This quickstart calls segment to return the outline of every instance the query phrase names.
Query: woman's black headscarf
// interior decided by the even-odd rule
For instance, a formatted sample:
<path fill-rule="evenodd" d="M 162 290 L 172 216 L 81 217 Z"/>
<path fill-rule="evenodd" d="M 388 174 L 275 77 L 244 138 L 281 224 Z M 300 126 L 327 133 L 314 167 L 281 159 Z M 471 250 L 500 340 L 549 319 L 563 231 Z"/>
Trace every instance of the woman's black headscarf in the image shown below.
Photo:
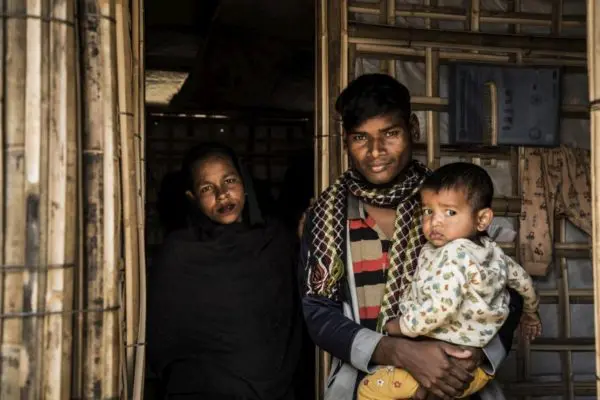
<path fill-rule="evenodd" d="M 183 172 L 192 172 L 197 161 L 216 154 L 230 156 L 242 177 L 246 193 L 246 203 L 241 222 L 227 225 L 215 223 L 199 211 L 199 207 L 191 207 L 190 227 L 169 235 L 149 277 L 148 310 L 148 355 L 151 368 L 165 381 L 170 394 L 194 394 L 203 399 L 280 400 L 289 393 L 300 350 L 300 315 L 296 297 L 294 277 L 294 253 L 293 242 L 285 230 L 261 217 L 250 177 L 230 150 L 220 145 L 210 145 L 193 149 L 184 162 Z"/>
<path fill-rule="evenodd" d="M 214 238 L 229 233 L 259 226 L 265 224 L 259 206 L 256 193 L 254 189 L 253 180 L 247 169 L 240 161 L 232 149 L 224 145 L 217 143 L 205 143 L 197 146 L 191 149 L 186 155 L 183 161 L 182 167 L 182 171 L 185 181 L 186 189 L 193 192 L 194 176 L 198 163 L 212 156 L 223 156 L 230 160 L 240 176 L 244 185 L 245 193 L 245 204 L 242 214 L 242 222 L 228 225 L 224 225 L 213 221 L 204 214 L 201 211 L 197 205 L 190 201 L 189 208 L 190 223 L 196 228 L 202 239 Z"/>

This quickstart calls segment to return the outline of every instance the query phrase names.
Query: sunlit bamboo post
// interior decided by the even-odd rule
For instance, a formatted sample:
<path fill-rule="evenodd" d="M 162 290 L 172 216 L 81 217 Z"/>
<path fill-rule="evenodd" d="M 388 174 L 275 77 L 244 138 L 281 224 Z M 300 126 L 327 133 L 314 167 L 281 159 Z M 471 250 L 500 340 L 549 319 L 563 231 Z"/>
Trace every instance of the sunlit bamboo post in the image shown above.
<path fill-rule="evenodd" d="M 116 149 L 118 128 L 117 105 L 117 90 L 115 48 L 115 3 L 97 0 L 85 0 L 79 10 L 81 22 L 82 72 L 82 87 L 84 92 L 82 98 L 83 181 L 85 260 L 85 300 L 83 305 L 86 309 L 84 332 L 83 398 L 106 399 L 119 397 L 119 379 L 118 284 L 119 207 L 118 202 L 119 184 Z"/>
<path fill-rule="evenodd" d="M 134 128 L 134 148 L 137 181 L 136 185 L 137 191 L 136 199 L 138 216 L 137 227 L 138 231 L 139 293 L 139 323 L 136 350 L 133 389 L 133 400 L 142 400 L 144 395 L 145 362 L 146 320 L 146 270 L 145 247 L 145 164 L 145 99 L 144 56 L 145 52 L 144 41 L 144 0 L 132 0 L 132 7 L 133 69 L 133 79 L 134 83 L 133 94 L 135 115 Z"/>
<path fill-rule="evenodd" d="M 600 175 L 600 152 L 598 146 L 600 146 L 600 63 L 600 4 L 594 0 L 587 0 L 587 43 L 588 65 L 589 92 L 591 107 L 591 160 L 592 166 L 591 170 L 592 190 L 593 234 L 593 262 L 594 286 L 595 332 L 596 368 L 596 376 L 600 376 L 600 186 L 597 180 Z M 600 393 L 600 380 L 596 379 L 597 393 Z"/>
<path fill-rule="evenodd" d="M 48 203 L 50 211 L 48 215 L 48 264 L 45 306 L 47 313 L 44 322 L 43 392 L 40 398 L 49 399 L 71 399 L 72 337 L 72 325 L 73 287 L 74 269 L 78 236 L 77 211 L 77 102 L 76 56 L 74 18 L 74 0 L 55 3 L 50 11 L 53 20 L 50 24 L 50 75 L 48 104 L 50 116 L 48 130 L 49 143 L 48 160 Z"/>
<path fill-rule="evenodd" d="M 347 164 L 343 160 L 344 153 L 342 144 L 341 125 L 335 111 L 335 102 L 345 81 L 348 71 L 347 30 L 347 0 L 319 0 L 316 5 L 317 33 L 316 81 L 315 134 L 315 169 L 316 173 L 315 186 L 316 193 L 319 193 L 336 180 Z M 316 376 L 317 382 L 317 398 L 321 398 L 329 372 L 330 356 L 325 352 L 319 350 L 317 360 Z"/>
<path fill-rule="evenodd" d="M 139 256 L 137 186 L 134 132 L 135 115 L 134 108 L 133 90 L 135 83 L 132 79 L 132 41 L 129 21 L 130 17 L 129 1 L 120 0 L 117 4 L 116 10 L 117 32 L 117 51 L 119 102 L 120 139 L 121 151 L 121 179 L 123 190 L 123 215 L 125 284 L 124 297 L 126 324 L 125 334 L 126 360 L 121 361 L 126 363 L 127 379 L 126 390 L 130 398 L 132 390 L 136 352 L 136 346 L 139 323 Z"/>

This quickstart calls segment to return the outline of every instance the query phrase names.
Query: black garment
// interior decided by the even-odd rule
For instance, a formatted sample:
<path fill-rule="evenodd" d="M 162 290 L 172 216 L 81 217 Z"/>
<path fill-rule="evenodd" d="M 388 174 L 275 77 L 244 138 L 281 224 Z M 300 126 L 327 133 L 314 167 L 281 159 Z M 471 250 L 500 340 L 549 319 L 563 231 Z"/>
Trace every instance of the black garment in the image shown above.
<path fill-rule="evenodd" d="M 149 276 L 148 297 L 148 356 L 151 367 L 164 383 L 167 398 L 251 400 L 292 400 L 293 380 L 298 362 L 301 340 L 301 317 L 296 287 L 294 241 L 280 224 L 262 219 L 251 184 L 242 171 L 247 197 L 243 222 L 226 225 L 214 223 L 196 209 L 192 212 L 189 228 L 177 231 L 168 236 Z"/>
<path fill-rule="evenodd" d="M 150 365 L 165 383 L 167 394 L 196 393 L 217 398 L 232 396 L 236 399 L 275 400 L 283 399 L 291 388 L 299 354 L 301 335 L 300 317 L 292 273 L 293 255 L 287 234 L 279 225 L 267 223 L 263 228 L 231 231 L 215 240 L 200 241 L 196 232 L 191 229 L 176 232 L 169 237 L 149 279 L 148 326 L 148 348 Z"/>

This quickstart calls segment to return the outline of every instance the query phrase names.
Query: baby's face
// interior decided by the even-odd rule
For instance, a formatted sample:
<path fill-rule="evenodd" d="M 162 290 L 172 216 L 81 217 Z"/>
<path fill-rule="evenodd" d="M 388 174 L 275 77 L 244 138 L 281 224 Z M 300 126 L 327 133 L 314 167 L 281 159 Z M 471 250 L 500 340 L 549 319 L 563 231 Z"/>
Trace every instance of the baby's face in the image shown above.
<path fill-rule="evenodd" d="M 422 218 L 422 222 L 424 234 L 427 240 L 436 247 L 442 246 L 456 239 L 473 237 L 477 232 L 477 213 L 474 211 L 469 203 L 465 192 L 461 190 L 442 190 L 438 192 L 431 190 L 421 190 Z"/>

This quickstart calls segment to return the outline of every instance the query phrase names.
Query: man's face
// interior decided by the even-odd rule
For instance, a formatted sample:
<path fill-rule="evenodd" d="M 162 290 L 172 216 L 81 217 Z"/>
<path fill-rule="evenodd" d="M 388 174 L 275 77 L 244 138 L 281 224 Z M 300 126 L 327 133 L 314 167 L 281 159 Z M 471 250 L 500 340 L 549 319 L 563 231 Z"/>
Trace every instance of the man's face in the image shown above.
<path fill-rule="evenodd" d="M 393 181 L 409 163 L 412 157 L 410 132 L 406 122 L 403 118 L 394 114 L 372 117 L 350 132 L 346 132 L 346 143 L 352 165 L 359 172 L 371 183 L 375 185 L 384 185 Z"/>

